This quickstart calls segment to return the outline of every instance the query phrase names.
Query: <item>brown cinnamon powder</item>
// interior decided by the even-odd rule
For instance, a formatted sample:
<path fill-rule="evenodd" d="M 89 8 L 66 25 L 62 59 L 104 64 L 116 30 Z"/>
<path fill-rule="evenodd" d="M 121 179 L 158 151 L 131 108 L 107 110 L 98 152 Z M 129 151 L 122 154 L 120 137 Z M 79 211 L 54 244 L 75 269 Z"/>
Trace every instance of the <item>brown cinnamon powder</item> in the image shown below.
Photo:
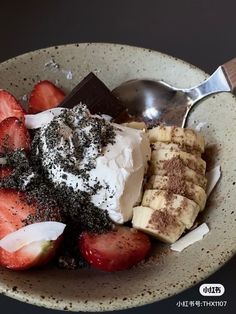
<path fill-rule="evenodd" d="M 216 164 L 219 158 L 220 149 L 221 149 L 219 145 L 213 144 L 212 145 L 208 145 L 205 149 L 205 151 L 202 156 L 202 159 L 206 161 L 207 168 L 206 170 L 208 171 L 212 169 Z"/>
<path fill-rule="evenodd" d="M 173 193 L 185 196 L 185 195 L 189 193 L 187 193 L 187 188 L 186 181 L 183 177 L 179 176 L 170 175 L 168 178 L 167 190 L 172 192 Z"/>
<path fill-rule="evenodd" d="M 204 166 L 200 165 L 196 162 L 193 160 L 189 158 L 186 161 L 188 162 L 184 165 L 188 166 L 188 167 L 196 172 L 201 175 L 205 175 L 205 170 Z"/>
<path fill-rule="evenodd" d="M 170 175 L 182 175 L 184 172 L 184 168 L 185 166 L 183 162 L 179 156 L 175 156 L 177 157 L 174 157 L 169 160 L 167 160 L 163 161 L 163 169 L 167 171 Z"/>
<path fill-rule="evenodd" d="M 174 217 L 174 216 L 168 214 L 164 208 L 162 212 L 162 210 L 158 210 L 154 211 L 148 223 L 152 226 L 151 227 L 159 231 L 164 234 L 168 234 L 168 230 L 170 226 L 177 226 L 177 223 Z"/>
<path fill-rule="evenodd" d="M 171 191 L 167 190 L 165 192 L 165 197 L 164 195 L 166 202 L 166 207 L 170 204 L 171 204 L 174 198 L 174 195 Z"/>

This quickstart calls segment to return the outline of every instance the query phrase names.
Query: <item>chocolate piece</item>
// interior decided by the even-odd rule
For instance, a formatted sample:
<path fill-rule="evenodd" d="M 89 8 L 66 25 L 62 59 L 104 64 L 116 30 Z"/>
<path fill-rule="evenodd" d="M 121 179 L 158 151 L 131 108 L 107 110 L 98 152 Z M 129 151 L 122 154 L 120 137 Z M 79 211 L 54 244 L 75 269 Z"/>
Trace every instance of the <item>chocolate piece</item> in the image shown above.
<path fill-rule="evenodd" d="M 111 116 L 115 118 L 121 114 L 125 109 L 124 105 L 115 97 L 107 87 L 95 74 L 91 72 L 68 94 L 60 105 L 60 107 L 72 108 L 76 105 L 80 103 L 86 104 L 88 108 L 92 114 L 105 114 Z"/>

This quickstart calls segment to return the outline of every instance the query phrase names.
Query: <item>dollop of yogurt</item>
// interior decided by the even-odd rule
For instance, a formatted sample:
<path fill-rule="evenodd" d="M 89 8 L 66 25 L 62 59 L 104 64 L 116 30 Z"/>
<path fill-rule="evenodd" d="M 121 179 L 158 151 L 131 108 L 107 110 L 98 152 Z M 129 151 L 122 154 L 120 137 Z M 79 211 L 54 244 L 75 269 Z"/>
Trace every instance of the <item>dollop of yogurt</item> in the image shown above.
<path fill-rule="evenodd" d="M 81 191 L 86 193 L 94 205 L 103 210 L 107 210 L 110 217 L 115 223 L 122 223 L 132 219 L 132 209 L 140 200 L 144 175 L 147 167 L 147 162 L 150 158 L 150 144 L 145 132 L 109 122 L 99 116 L 91 115 L 85 106 L 79 105 L 72 109 L 68 109 L 39 130 L 36 152 L 49 179 L 56 187 L 67 188 L 75 192 Z"/>

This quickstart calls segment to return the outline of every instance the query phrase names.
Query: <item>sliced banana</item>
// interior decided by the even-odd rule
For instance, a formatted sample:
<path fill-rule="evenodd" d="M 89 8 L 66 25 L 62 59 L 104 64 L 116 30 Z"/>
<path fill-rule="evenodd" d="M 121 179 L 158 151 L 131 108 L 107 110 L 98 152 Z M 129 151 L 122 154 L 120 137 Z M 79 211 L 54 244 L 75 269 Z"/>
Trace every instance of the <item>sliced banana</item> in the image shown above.
<path fill-rule="evenodd" d="M 146 131 L 147 129 L 147 127 L 145 123 L 144 122 L 132 121 L 130 122 L 123 123 L 124 126 L 140 130 Z"/>
<path fill-rule="evenodd" d="M 153 189 L 164 190 L 177 194 L 181 195 L 193 201 L 199 205 L 201 212 L 204 208 L 206 203 L 206 199 L 207 197 L 205 192 L 203 188 L 181 177 L 171 176 L 164 176 L 154 175 L 152 176 L 151 176 L 147 184 L 146 185 L 146 189 Z"/>
<path fill-rule="evenodd" d="M 185 146 L 189 147 L 191 149 L 199 151 L 202 153 L 204 152 L 205 144 L 204 138 L 202 135 L 191 129 L 172 126 L 158 126 L 148 131 L 149 138 L 151 143 L 158 142 L 156 141 L 171 143 L 175 143 L 179 144 L 184 147 Z"/>
<path fill-rule="evenodd" d="M 157 165 L 160 164 L 166 163 L 166 161 L 169 161 L 175 158 L 176 159 L 177 158 L 181 160 L 183 164 L 201 175 L 205 175 L 206 167 L 206 162 L 202 159 L 186 152 L 180 151 L 179 152 L 160 149 L 161 150 L 152 151 L 151 158 L 152 162 L 156 163 Z"/>
<path fill-rule="evenodd" d="M 182 161 L 179 159 L 173 161 L 173 167 L 165 167 L 165 165 L 161 163 L 157 164 L 156 163 L 151 161 L 150 164 L 149 171 L 149 175 L 156 174 L 154 175 L 167 176 L 169 175 L 174 176 L 178 176 L 203 188 L 204 189 L 206 188 L 207 180 L 204 175 L 200 175 L 191 169 L 186 166 L 183 165 Z M 178 165 L 179 163 L 181 166 L 180 168 Z"/>
<path fill-rule="evenodd" d="M 156 150 L 163 149 L 171 151 L 175 151 L 179 152 L 180 151 L 184 151 L 188 153 L 190 153 L 198 157 L 201 157 L 201 152 L 197 150 L 189 149 L 189 147 L 185 147 L 180 145 L 180 144 L 171 143 L 159 142 L 154 142 L 156 143 L 152 143 L 151 146 L 152 150 Z"/>
<path fill-rule="evenodd" d="M 170 243 L 174 243 L 182 234 L 185 230 L 192 227 L 199 212 L 204 209 L 206 201 L 206 195 L 205 190 L 207 182 L 205 175 L 206 167 L 206 162 L 201 158 L 201 154 L 204 152 L 205 144 L 203 136 L 193 130 L 180 128 L 172 126 L 159 126 L 147 131 L 151 144 L 152 151 L 149 169 L 148 170 L 148 182 L 146 183 L 141 205 L 134 208 L 132 221 L 133 227 L 141 230 L 155 237 L 163 242 Z"/>
<path fill-rule="evenodd" d="M 133 227 L 151 235 L 156 238 L 163 242 L 168 243 L 172 243 L 176 242 L 185 230 L 185 225 L 180 222 L 176 220 L 174 216 L 171 215 L 166 212 L 158 211 L 160 210 L 155 210 L 149 207 L 138 206 L 133 209 L 133 217 L 132 221 Z"/>
<path fill-rule="evenodd" d="M 183 196 L 161 190 L 145 190 L 142 201 L 142 206 L 146 206 L 151 208 L 157 210 L 168 213 L 169 215 L 174 216 L 176 220 L 184 224 L 187 229 L 191 228 L 200 210 L 199 205 L 187 198 Z"/>

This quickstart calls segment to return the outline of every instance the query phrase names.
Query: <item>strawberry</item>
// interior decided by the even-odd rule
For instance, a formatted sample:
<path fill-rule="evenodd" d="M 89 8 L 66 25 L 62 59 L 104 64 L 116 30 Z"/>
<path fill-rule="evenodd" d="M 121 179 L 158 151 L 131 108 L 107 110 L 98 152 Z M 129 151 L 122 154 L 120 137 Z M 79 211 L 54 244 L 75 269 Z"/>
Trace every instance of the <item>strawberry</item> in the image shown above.
<path fill-rule="evenodd" d="M 148 236 L 134 229 L 131 229 L 127 227 L 117 227 L 116 229 L 104 234 L 94 234 L 86 232 L 82 233 L 79 243 L 80 250 L 83 256 L 87 261 L 89 263 L 95 267 L 101 270 L 110 272 L 128 269 L 139 262 L 145 258 L 149 251 L 151 246 L 150 241 Z"/>
<path fill-rule="evenodd" d="M 23 121 L 24 119 L 24 110 L 20 104 L 17 101 L 13 95 L 12 95 L 8 92 L 4 90 L 0 90 L 0 122 L 9 117 L 15 117 Z"/>
<path fill-rule="evenodd" d="M 1 239 L 11 232 L 15 231 L 24 226 L 23 220 L 24 220 L 31 214 L 35 214 L 36 210 L 32 205 L 28 205 L 24 199 L 25 195 L 24 193 L 9 189 L 0 189 L 0 239 Z"/>
<path fill-rule="evenodd" d="M 44 265 L 51 261 L 55 255 L 63 237 L 59 237 L 56 241 L 41 241 L 33 242 L 12 253 L 0 248 L 0 265 L 5 267 L 9 269 L 18 270 L 23 270 Z"/>
<path fill-rule="evenodd" d="M 28 131 L 23 122 L 14 117 L 9 117 L 1 122 L 0 125 L 0 153 L 4 153 L 16 150 L 17 149 L 22 149 L 29 150 L 30 148 L 30 136 Z"/>
<path fill-rule="evenodd" d="M 32 113 L 36 113 L 44 111 L 48 109 L 54 108 L 58 106 L 62 101 L 65 97 L 65 93 L 51 82 L 46 80 L 42 81 L 41 81 L 35 85 L 29 99 L 29 112 Z"/>
<path fill-rule="evenodd" d="M 60 237 L 55 241 L 41 241 L 33 242 L 29 244 L 14 252 L 9 252 L 0 247 L 0 265 L 15 270 L 26 269 L 30 268 L 34 266 L 40 266 L 45 264 L 51 260 L 54 256 L 59 245 L 61 241 L 62 237 Z M 36 210 L 33 205 L 28 205 L 25 199 L 25 194 L 14 190 L 6 189 L 0 189 L 0 239 L 24 226 L 24 221 L 30 214 L 34 214 Z"/>
<path fill-rule="evenodd" d="M 9 167 L 0 167 L 0 180 L 4 179 L 8 177 L 13 173 L 13 169 Z"/>

